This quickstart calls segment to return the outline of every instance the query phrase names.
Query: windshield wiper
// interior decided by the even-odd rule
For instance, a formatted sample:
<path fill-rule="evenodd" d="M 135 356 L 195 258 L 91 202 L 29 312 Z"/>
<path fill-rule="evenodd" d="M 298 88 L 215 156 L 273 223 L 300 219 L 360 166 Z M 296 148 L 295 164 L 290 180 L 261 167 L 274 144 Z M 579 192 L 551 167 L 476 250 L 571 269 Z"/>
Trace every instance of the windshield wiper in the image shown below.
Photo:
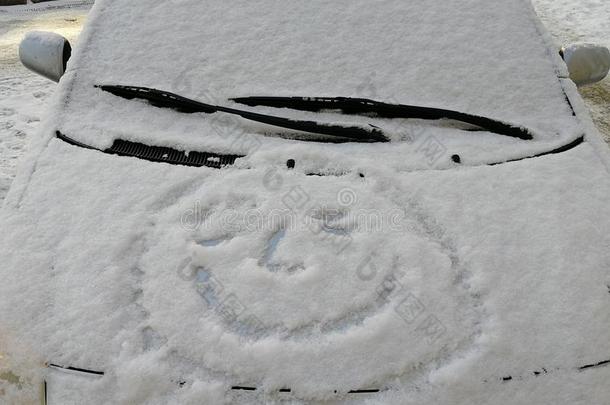
<path fill-rule="evenodd" d="M 314 112 L 337 110 L 344 114 L 375 116 L 381 118 L 421 119 L 428 120 L 450 119 L 476 126 L 487 131 L 524 140 L 533 140 L 532 132 L 526 128 L 488 118 L 450 110 L 426 107 L 387 103 L 361 98 L 335 97 L 243 97 L 231 99 L 232 101 L 249 106 L 264 106 Z"/>
<path fill-rule="evenodd" d="M 96 87 L 122 98 L 129 99 L 140 99 L 148 101 L 152 105 L 163 108 L 167 108 L 186 113 L 205 113 L 210 114 L 220 112 L 239 116 L 248 120 L 287 129 L 327 136 L 333 142 L 388 142 L 389 138 L 380 129 L 373 126 L 369 128 L 358 126 L 343 126 L 335 124 L 327 124 L 310 121 L 303 121 L 257 113 L 221 106 L 208 104 L 187 98 L 165 91 L 145 87 L 110 85 L 96 85 Z M 311 141 L 321 141 L 318 139 L 303 139 Z"/>

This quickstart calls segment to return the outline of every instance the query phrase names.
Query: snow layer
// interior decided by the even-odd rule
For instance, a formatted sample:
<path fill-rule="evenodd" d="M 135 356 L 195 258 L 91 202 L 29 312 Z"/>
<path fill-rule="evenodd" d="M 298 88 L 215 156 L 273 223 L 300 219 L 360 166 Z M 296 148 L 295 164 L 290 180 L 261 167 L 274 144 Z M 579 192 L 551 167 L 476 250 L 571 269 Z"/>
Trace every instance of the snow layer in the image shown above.
<path fill-rule="evenodd" d="M 86 12 L 83 2 L 74 3 L 61 0 L 56 2 L 41 3 L 34 5 L 22 6 L 0 7 L 0 202 L 4 198 L 15 174 L 17 162 L 23 155 L 30 136 L 34 136 L 43 117 L 52 95 L 56 88 L 55 84 L 27 70 L 20 64 L 18 56 L 18 46 L 25 33 L 34 29 L 53 31 L 65 36 L 74 44 Z"/>
<path fill-rule="evenodd" d="M 433 163 L 418 151 L 418 140 L 381 145 L 317 145 L 260 137 L 261 145 L 235 166 L 223 170 L 184 168 L 111 156 L 71 146 L 50 137 L 58 127 L 81 140 L 104 146 L 115 137 L 216 148 L 249 150 L 244 144 L 200 137 L 203 116 L 185 117 L 95 92 L 91 86 L 98 78 L 159 87 L 173 79 L 170 59 L 186 58 L 169 43 L 187 27 L 220 28 L 213 18 L 221 3 L 178 2 L 191 9 L 160 33 L 123 30 L 135 15 L 133 2 L 116 0 L 95 5 L 94 20 L 58 94 L 58 109 L 32 147 L 29 163 L 16 179 L 1 215 L 0 320 L 20 341 L 7 343 L 17 373 L 36 360 L 106 371 L 104 378 L 84 378 L 63 374 L 47 376 L 62 404 L 80 400 L 63 396 L 58 387 L 75 390 L 99 403 L 272 403 L 294 398 L 296 403 L 544 403 L 603 403 L 608 397 L 609 367 L 578 368 L 608 360 L 610 350 L 609 276 L 610 250 L 609 161 L 594 130 L 580 122 L 582 105 L 574 103 L 580 118 L 573 118 L 561 89 L 553 58 L 537 32 L 533 14 L 521 1 L 469 2 L 466 6 L 427 1 L 428 16 L 409 2 L 379 1 L 370 13 L 401 28 L 406 48 L 416 53 L 414 28 L 443 34 L 429 39 L 428 52 L 437 56 L 442 49 L 456 63 L 455 78 L 432 72 L 435 80 L 415 82 L 420 64 L 404 65 L 405 82 L 377 58 L 403 59 L 405 54 L 378 49 L 385 34 L 395 43 L 396 30 L 372 31 L 371 57 L 361 54 L 362 65 L 375 64 L 375 98 L 390 99 L 397 88 L 401 101 L 456 108 L 528 124 L 540 133 L 532 143 L 426 125 L 417 139 L 441 139 L 446 151 Z M 330 80 L 317 75 L 299 80 L 272 66 L 275 53 L 262 58 L 239 42 L 215 45 L 216 52 L 254 57 L 267 70 L 219 62 L 226 69 L 235 69 L 235 82 L 217 81 L 214 98 L 263 92 L 267 94 L 348 95 L 368 72 L 346 62 L 355 55 L 345 50 L 319 68 L 350 73 Z M 294 15 L 305 3 L 267 1 L 275 28 L 293 39 L 306 32 L 321 40 L 314 28 L 325 21 L 319 16 L 299 25 Z M 509 80 L 496 69 L 458 68 L 465 54 L 454 49 L 478 38 L 478 47 L 467 50 L 484 64 L 497 57 L 508 34 L 518 39 L 505 60 L 508 71 L 522 73 Z M 563 154 L 490 167 L 480 164 L 499 158 L 505 159 L 570 140 L 587 129 L 586 144 Z M 226 16 L 242 23 L 225 29 L 238 36 L 252 30 L 269 39 L 263 26 L 251 24 L 262 11 L 245 2 Z M 351 22 L 362 19 L 352 2 L 315 3 Z M 132 30 L 146 30 L 173 9 L 164 1 L 145 13 L 147 24 L 131 24 Z M 149 53 L 158 57 L 158 76 L 143 63 Z M 210 63 L 195 70 L 197 75 L 220 75 Z M 132 44 L 129 35 L 146 35 L 152 45 Z M 449 161 L 454 150 L 464 155 L 463 168 Z M 349 390 L 380 388 L 377 394 L 347 394 Z M 254 393 L 230 391 L 231 386 L 258 387 Z M 298 160 L 295 170 L 285 169 L 288 157 Z M 111 45 L 122 63 L 110 64 Z M 471 23 L 457 30 L 456 15 Z"/>
<path fill-rule="evenodd" d="M 535 0 L 536 9 L 541 18 L 553 35 L 560 46 L 577 42 L 588 42 L 597 43 L 610 48 L 610 31 L 608 23 L 610 19 L 610 2 L 598 0 L 581 0 L 577 2 L 558 0 Z M 598 127 L 604 135 L 607 142 L 610 141 L 610 91 L 610 76 L 598 84 L 580 89 L 581 94 L 585 100 Z"/>
<path fill-rule="evenodd" d="M 19 313 L 3 310 L 3 323 L 27 331 L 29 349 L 58 363 L 110 371 L 100 390 L 120 383 L 115 400 L 141 402 L 158 395 L 184 395 L 199 384 L 255 385 L 269 393 L 288 386 L 300 398 L 325 398 L 337 389 L 388 388 L 380 403 L 404 390 L 410 398 L 445 398 L 443 404 L 474 397 L 490 400 L 503 393 L 503 378 L 512 377 L 520 398 L 537 398 L 534 372 L 551 372 L 539 378 L 546 387 L 581 376 L 578 367 L 605 360 L 610 351 L 608 310 L 609 208 L 605 202 L 610 191 L 607 174 L 588 145 L 565 155 L 494 167 L 402 174 L 367 166 L 367 177 L 321 178 L 283 171 L 281 189 L 265 189 L 265 169 L 219 171 L 177 168 L 106 156 L 53 141 L 38 167 L 19 209 L 8 208 L 2 245 L 15 248 L 4 260 L 4 271 L 3 306 L 20 307 Z M 297 186 L 311 193 L 311 206 L 329 213 L 344 212 L 344 220 L 363 212 L 387 214 L 402 206 L 394 230 L 373 231 L 362 221 L 332 221 L 333 228 L 317 231 L 290 226 L 270 256 L 268 243 L 277 229 L 258 225 L 252 218 L 268 218 L 272 209 L 287 210 L 281 201 Z M 422 321 L 433 315 L 443 326 L 431 337 L 420 329 Z M 338 203 L 336 194 L 347 186 L 358 196 L 348 208 Z M 352 241 L 343 251 L 332 235 L 347 232 Z M 586 385 L 571 393 L 594 399 L 601 388 L 587 395 Z M 170 381 L 187 381 L 185 393 Z M 594 380 L 607 368 L 588 370 Z M 153 386 L 139 384 L 143 378 L 159 382 Z"/>
<path fill-rule="evenodd" d="M 23 5 L 15 5 L 8 7 L 8 6 L 0 8 L 0 15 L 4 16 L 8 15 L 12 17 L 21 15 L 24 16 L 30 15 L 33 13 L 43 13 L 48 11 L 63 10 L 67 10 L 91 6 L 94 2 L 94 0 L 53 0 L 53 2 L 41 2 L 35 3 L 30 0 L 28 0 L 28 3 Z"/>
<path fill-rule="evenodd" d="M 610 7 L 607 2 L 600 0 L 582 0 L 577 2 L 566 0 L 534 0 L 533 2 L 540 16 L 554 36 L 567 41 L 596 42 L 610 46 L 610 32 L 607 25 L 610 18 Z"/>
<path fill-rule="evenodd" d="M 239 0 L 228 9 L 224 1 L 208 1 L 161 2 L 143 11 L 135 2 L 119 1 L 109 7 L 103 2 L 97 7 L 101 16 L 91 28 L 96 33 L 87 44 L 87 52 L 69 67 L 68 77 L 77 75 L 58 129 L 82 142 L 106 148 L 118 137 L 156 144 L 178 146 L 185 150 L 239 151 L 252 153 L 252 143 L 236 141 L 235 133 L 262 133 L 259 129 L 231 119 L 229 135 L 217 127 L 228 127 L 221 116 L 186 115 L 154 108 L 144 103 L 122 100 L 94 88 L 94 84 L 127 84 L 159 88 L 202 100 L 227 104 L 227 98 L 252 95 L 301 96 L 356 96 L 386 101 L 451 109 L 487 116 L 530 127 L 537 134 L 536 142 L 524 143 L 496 136 L 467 134 L 443 135 L 442 143 L 472 152 L 478 159 L 491 160 L 506 157 L 493 151 L 505 146 L 519 155 L 526 155 L 534 149 L 545 149 L 581 135 L 556 78 L 559 71 L 530 18 L 522 18 L 525 9 L 530 14 L 530 6 L 521 1 L 450 3 L 438 0 L 423 7 L 421 3 L 396 1 L 281 2 L 257 3 Z M 396 140 L 420 131 L 411 123 L 366 120 L 387 129 Z M 253 142 L 263 145 L 254 159 L 286 143 L 259 136 Z M 414 155 L 418 145 L 404 142 L 391 147 L 400 163 L 405 155 Z M 386 146 L 348 148 L 359 160 L 365 155 L 387 153 Z M 311 144 L 294 143 L 300 153 L 313 152 Z M 346 117 L 313 117 L 308 118 L 346 122 Z M 148 20 L 149 24 L 134 24 L 133 18 Z M 291 112 L 275 110 L 276 114 L 287 115 Z M 448 157 L 440 164 L 450 163 Z"/>
<path fill-rule="evenodd" d="M 40 121 L 40 111 L 44 109 L 45 102 L 55 86 L 44 78 L 33 78 L 27 81 L 21 79 L 11 78 L 9 79 L 0 79 L 0 97 L 2 97 L 0 104 L 0 150 L 2 161 L 0 165 L 0 199 L 4 197 L 8 190 L 15 172 L 17 163 L 22 156 L 28 134 L 34 133 Z M 33 81 L 37 90 L 33 92 L 28 91 L 33 87 Z"/>

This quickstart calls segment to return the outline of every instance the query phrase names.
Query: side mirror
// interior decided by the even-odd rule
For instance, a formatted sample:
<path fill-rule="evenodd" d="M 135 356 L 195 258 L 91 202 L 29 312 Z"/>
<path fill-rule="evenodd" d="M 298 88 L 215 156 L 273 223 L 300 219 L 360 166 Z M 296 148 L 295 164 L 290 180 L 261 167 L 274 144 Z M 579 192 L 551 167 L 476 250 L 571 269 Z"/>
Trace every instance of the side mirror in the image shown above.
<path fill-rule="evenodd" d="M 58 82 L 65 72 L 67 63 L 71 55 L 72 49 L 67 39 L 57 33 L 34 31 L 27 34 L 20 44 L 19 51 L 20 60 L 25 67 L 40 75 L 53 81 Z"/>
<path fill-rule="evenodd" d="M 592 44 L 575 44 L 561 49 L 560 53 L 567 65 L 570 75 L 571 80 L 575 82 L 577 86 L 581 86 L 595 83 L 604 79 L 608 74 L 610 70 L 610 51 L 605 47 Z"/>

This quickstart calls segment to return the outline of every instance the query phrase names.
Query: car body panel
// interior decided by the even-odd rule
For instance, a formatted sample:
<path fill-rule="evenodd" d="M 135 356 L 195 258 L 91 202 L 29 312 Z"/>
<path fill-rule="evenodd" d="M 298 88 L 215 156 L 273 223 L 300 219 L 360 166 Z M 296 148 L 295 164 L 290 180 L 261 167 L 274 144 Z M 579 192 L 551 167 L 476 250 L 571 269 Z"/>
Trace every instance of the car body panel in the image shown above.
<path fill-rule="evenodd" d="M 367 69 L 347 63 L 356 53 L 347 53 L 325 65 L 337 77 L 297 83 L 282 67 L 274 70 L 237 66 L 239 81 L 214 81 L 217 98 L 265 91 L 274 95 L 345 95 L 375 71 L 376 98 L 390 100 L 397 85 L 401 102 L 434 104 L 528 124 L 541 132 L 531 143 L 428 125 L 411 141 L 366 146 L 314 144 L 264 137 L 229 121 L 240 139 L 259 139 L 260 146 L 198 136 L 206 116 L 187 116 L 96 93 L 92 86 L 97 80 L 171 87 L 176 64 L 154 64 L 157 40 L 175 41 L 188 24 L 166 27 L 162 37 L 144 23 L 103 36 L 110 24 L 135 18 L 127 2 L 100 2 L 59 90 L 56 108 L 17 179 L 2 210 L 1 297 L 0 322 L 19 332 L 30 349 L 59 364 L 107 372 L 97 387 L 100 401 L 171 398 L 179 402 L 191 395 L 246 403 L 282 398 L 278 390 L 290 388 L 292 398 L 356 403 L 349 390 L 380 389 L 356 401 L 377 400 L 381 403 L 463 403 L 482 402 L 521 403 L 529 399 L 571 398 L 576 403 L 593 403 L 606 395 L 601 383 L 608 375 L 608 367 L 594 366 L 610 358 L 609 265 L 610 226 L 608 153 L 565 72 L 527 2 L 511 1 L 447 5 L 447 14 L 429 16 L 423 3 L 386 2 L 440 20 L 437 27 L 448 36 L 458 24 L 493 18 L 504 30 L 479 24 L 450 45 L 432 37 L 429 48 L 406 40 L 406 50 L 425 59 L 442 52 L 457 68 L 433 70 L 430 81 L 398 80 L 401 74 L 412 80 L 426 63 L 404 65 L 405 72 L 387 68 L 405 56 L 380 48 L 381 35 L 371 34 L 378 42 L 358 53 Z M 191 168 L 108 155 L 70 145 L 54 137 L 57 129 L 102 148 L 118 138 L 197 150 L 248 152 L 246 158 L 225 169 Z M 585 133 L 584 143 L 564 153 L 491 166 L 487 164 L 524 156 L 566 143 Z M 120 44 L 116 63 L 106 42 L 145 34 L 150 34 L 150 44 Z M 193 73 L 192 95 L 217 68 L 211 64 Z M 451 48 L 472 41 L 484 31 L 492 36 L 486 47 Z M 475 60 L 486 66 L 486 76 L 470 77 L 465 66 Z M 152 18 L 171 8 L 164 1 L 144 13 Z M 440 158 L 425 152 L 431 140 L 442 145 Z M 147 59 L 161 73 L 139 75 Z M 321 54 L 311 54 L 302 60 L 306 72 Z M 231 18 L 253 11 L 244 1 Z M 256 392 L 235 392 L 231 386 L 256 387 Z M 533 48 L 538 60 L 519 57 Z M 508 70 L 488 64 L 500 58 Z M 453 153 L 462 155 L 462 165 L 451 161 Z M 213 17 L 220 3 L 208 2 Z M 295 169 L 286 167 L 287 159 L 296 159 Z M 229 69 L 227 56 L 217 65 Z M 296 48 L 293 56 L 301 59 L 304 51 Z M 404 35 L 418 37 L 407 26 Z"/>

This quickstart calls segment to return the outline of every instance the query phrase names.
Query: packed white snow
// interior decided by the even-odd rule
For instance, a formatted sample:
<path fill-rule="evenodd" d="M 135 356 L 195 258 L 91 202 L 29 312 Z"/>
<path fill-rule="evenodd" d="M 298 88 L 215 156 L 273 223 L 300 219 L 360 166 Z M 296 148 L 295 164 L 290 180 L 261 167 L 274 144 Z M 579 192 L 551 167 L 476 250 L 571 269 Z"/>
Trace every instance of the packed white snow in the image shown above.
<path fill-rule="evenodd" d="M 118 138 L 190 150 L 207 150 L 220 153 L 243 153 L 251 151 L 252 143 L 235 141 L 237 136 L 218 129 L 224 115 L 182 114 L 153 108 L 142 102 L 123 100 L 95 88 L 95 84 L 118 84 L 152 87 L 219 104 L 227 104 L 229 98 L 256 95 L 323 97 L 365 97 L 383 101 L 450 109 L 488 117 L 530 128 L 536 135 L 534 142 L 519 142 L 503 137 L 452 131 L 442 142 L 459 153 L 469 149 L 478 161 L 503 159 L 508 149 L 517 158 L 582 136 L 565 100 L 557 75 L 568 75 L 558 71 L 542 42 L 538 27 L 528 19 L 510 18 L 531 11 L 523 4 L 490 4 L 477 7 L 444 6 L 453 18 L 440 17 L 434 4 L 424 8 L 418 3 L 390 3 L 380 7 L 374 2 L 330 5 L 326 2 L 294 4 L 280 7 L 260 7 L 255 3 L 239 3 L 228 9 L 223 2 L 210 1 L 194 7 L 191 12 L 197 15 L 197 23 L 181 18 L 159 30 L 156 25 L 130 24 L 133 14 L 118 6 L 104 9 L 104 19 L 90 28 L 105 32 L 88 42 L 88 53 L 68 68 L 68 78 L 78 71 L 80 80 L 74 81 L 67 107 L 58 119 L 58 129 L 68 136 L 92 146 L 107 148 Z M 428 163 L 416 158 L 418 145 L 405 142 L 398 145 L 340 146 L 355 158 L 381 153 L 396 164 L 426 167 Z M 380 121 L 364 117 L 358 121 L 386 128 L 392 139 L 404 138 L 419 130 L 410 123 Z M 245 132 L 253 132 L 253 143 L 263 145 L 252 159 L 268 159 L 277 145 L 284 149 L 285 141 L 261 136 L 257 128 L 246 127 Z M 296 142 L 293 147 L 320 157 L 337 148 Z M 145 15 L 175 15 L 175 6 L 169 2 L 152 7 Z M 478 22 L 482 14 L 495 18 L 495 25 L 481 26 Z M 354 122 L 358 118 L 335 115 L 330 122 Z M 240 134 L 244 125 L 239 122 L 229 127 L 233 133 Z M 439 166 L 445 167 L 452 162 L 446 155 Z M 485 37 L 486 47 L 473 43 Z M 320 120 L 327 118 L 308 114 L 309 119 Z M 443 63 L 451 63 L 450 68 L 442 69 Z M 507 41 L 506 32 L 510 32 L 511 41 Z"/>
<path fill-rule="evenodd" d="M 19 63 L 17 57 L 17 45 L 20 39 L 28 30 L 35 29 L 53 30 L 74 40 L 82 23 L 84 14 L 92 1 L 59 0 L 51 3 L 42 3 L 0 8 L 0 151 L 0 199 L 3 199 L 13 179 L 17 162 L 22 155 L 28 136 L 35 133 L 37 126 L 55 86 L 24 69 Z M 610 46 L 610 33 L 606 23 L 610 17 L 610 3 L 594 0 L 582 0 L 578 2 L 535 0 L 534 4 L 538 13 L 555 38 L 558 46 L 578 41 L 596 42 Z M 581 91 L 597 125 L 607 138 L 610 134 L 608 102 L 610 98 L 610 78 L 600 84 L 583 88 Z M 175 90 L 184 90 L 192 85 L 187 82 L 178 84 Z M 364 83 L 361 87 L 365 88 L 368 83 Z"/>
<path fill-rule="evenodd" d="M 97 0 L 89 26 L 56 94 L 58 101 L 31 148 L 0 213 L 0 325 L 7 330 L 0 347 L 11 365 L 0 370 L 0 380 L 9 381 L 6 371 L 24 376 L 21 393 L 46 377 L 51 396 L 59 403 L 304 403 L 341 404 L 603 403 L 610 394 L 610 368 L 600 364 L 610 358 L 609 266 L 610 262 L 610 158 L 581 104 L 559 58 L 526 0 L 450 2 L 386 0 L 234 1 L 229 9 L 222 0 L 163 1 L 146 8 L 130 0 Z M 313 117 L 333 122 L 373 122 L 391 133 L 391 144 L 325 144 L 283 139 L 266 129 L 222 116 L 187 115 L 104 94 L 94 84 L 148 85 L 219 103 L 240 95 L 356 96 L 459 110 L 528 126 L 536 136 L 529 142 L 489 133 L 461 131 L 445 124 L 354 118 L 328 113 Z M 103 149 L 118 138 L 181 149 L 245 154 L 234 166 L 222 169 L 180 167 L 115 156 L 70 145 L 54 137 L 57 129 L 78 141 Z M 586 134 L 585 143 L 565 153 L 492 166 L 485 165 L 533 155 L 570 143 Z M 43 367 L 44 362 L 106 372 L 101 377 L 62 373 Z M 313 116 L 284 110 L 266 109 L 282 116 Z M 9 395 L 21 390 L 4 382 Z M 565 93 L 571 97 L 577 116 L 573 115 Z M 288 158 L 297 161 L 293 170 L 286 168 Z M 348 393 L 352 390 L 380 390 L 372 393 Z"/>
<path fill-rule="evenodd" d="M 610 18 L 610 7 L 606 1 L 600 0 L 581 0 L 577 1 L 561 0 L 534 0 L 533 2 L 539 15 L 552 34 L 557 38 L 566 41 L 597 42 L 609 46 L 610 44 L 610 31 L 608 28 L 608 22 Z"/>
<path fill-rule="evenodd" d="M 581 0 L 577 1 L 561 0 L 533 0 L 537 11 L 543 21 L 555 38 L 558 44 L 563 45 L 581 42 L 596 43 L 610 48 L 610 2 L 602 0 Z M 580 92 L 591 112 L 592 116 L 608 143 L 610 140 L 610 76 L 601 82 L 592 86 L 581 88 Z"/>
<path fill-rule="evenodd" d="M 32 135 L 36 130 L 40 121 L 40 113 L 46 106 L 49 95 L 55 90 L 56 85 L 43 78 L 33 76 L 26 81 L 21 78 L 6 78 L 0 79 L 0 97 L 2 97 L 0 109 L 0 153 L 2 157 L 0 167 L 0 196 L 4 196 L 10 187 L 17 163 L 22 156 L 28 135 Z M 37 89 L 32 92 L 32 88 Z"/>
<path fill-rule="evenodd" d="M 65 36 L 74 44 L 79 33 L 87 11 L 92 1 L 71 1 L 61 0 L 56 2 L 32 4 L 25 6 L 0 7 L 0 201 L 3 200 L 14 177 L 18 161 L 22 157 L 29 138 L 36 133 L 40 120 L 44 115 L 50 99 L 57 85 L 29 71 L 22 66 L 18 58 L 18 44 L 27 32 L 35 29 L 53 31 Z"/>

